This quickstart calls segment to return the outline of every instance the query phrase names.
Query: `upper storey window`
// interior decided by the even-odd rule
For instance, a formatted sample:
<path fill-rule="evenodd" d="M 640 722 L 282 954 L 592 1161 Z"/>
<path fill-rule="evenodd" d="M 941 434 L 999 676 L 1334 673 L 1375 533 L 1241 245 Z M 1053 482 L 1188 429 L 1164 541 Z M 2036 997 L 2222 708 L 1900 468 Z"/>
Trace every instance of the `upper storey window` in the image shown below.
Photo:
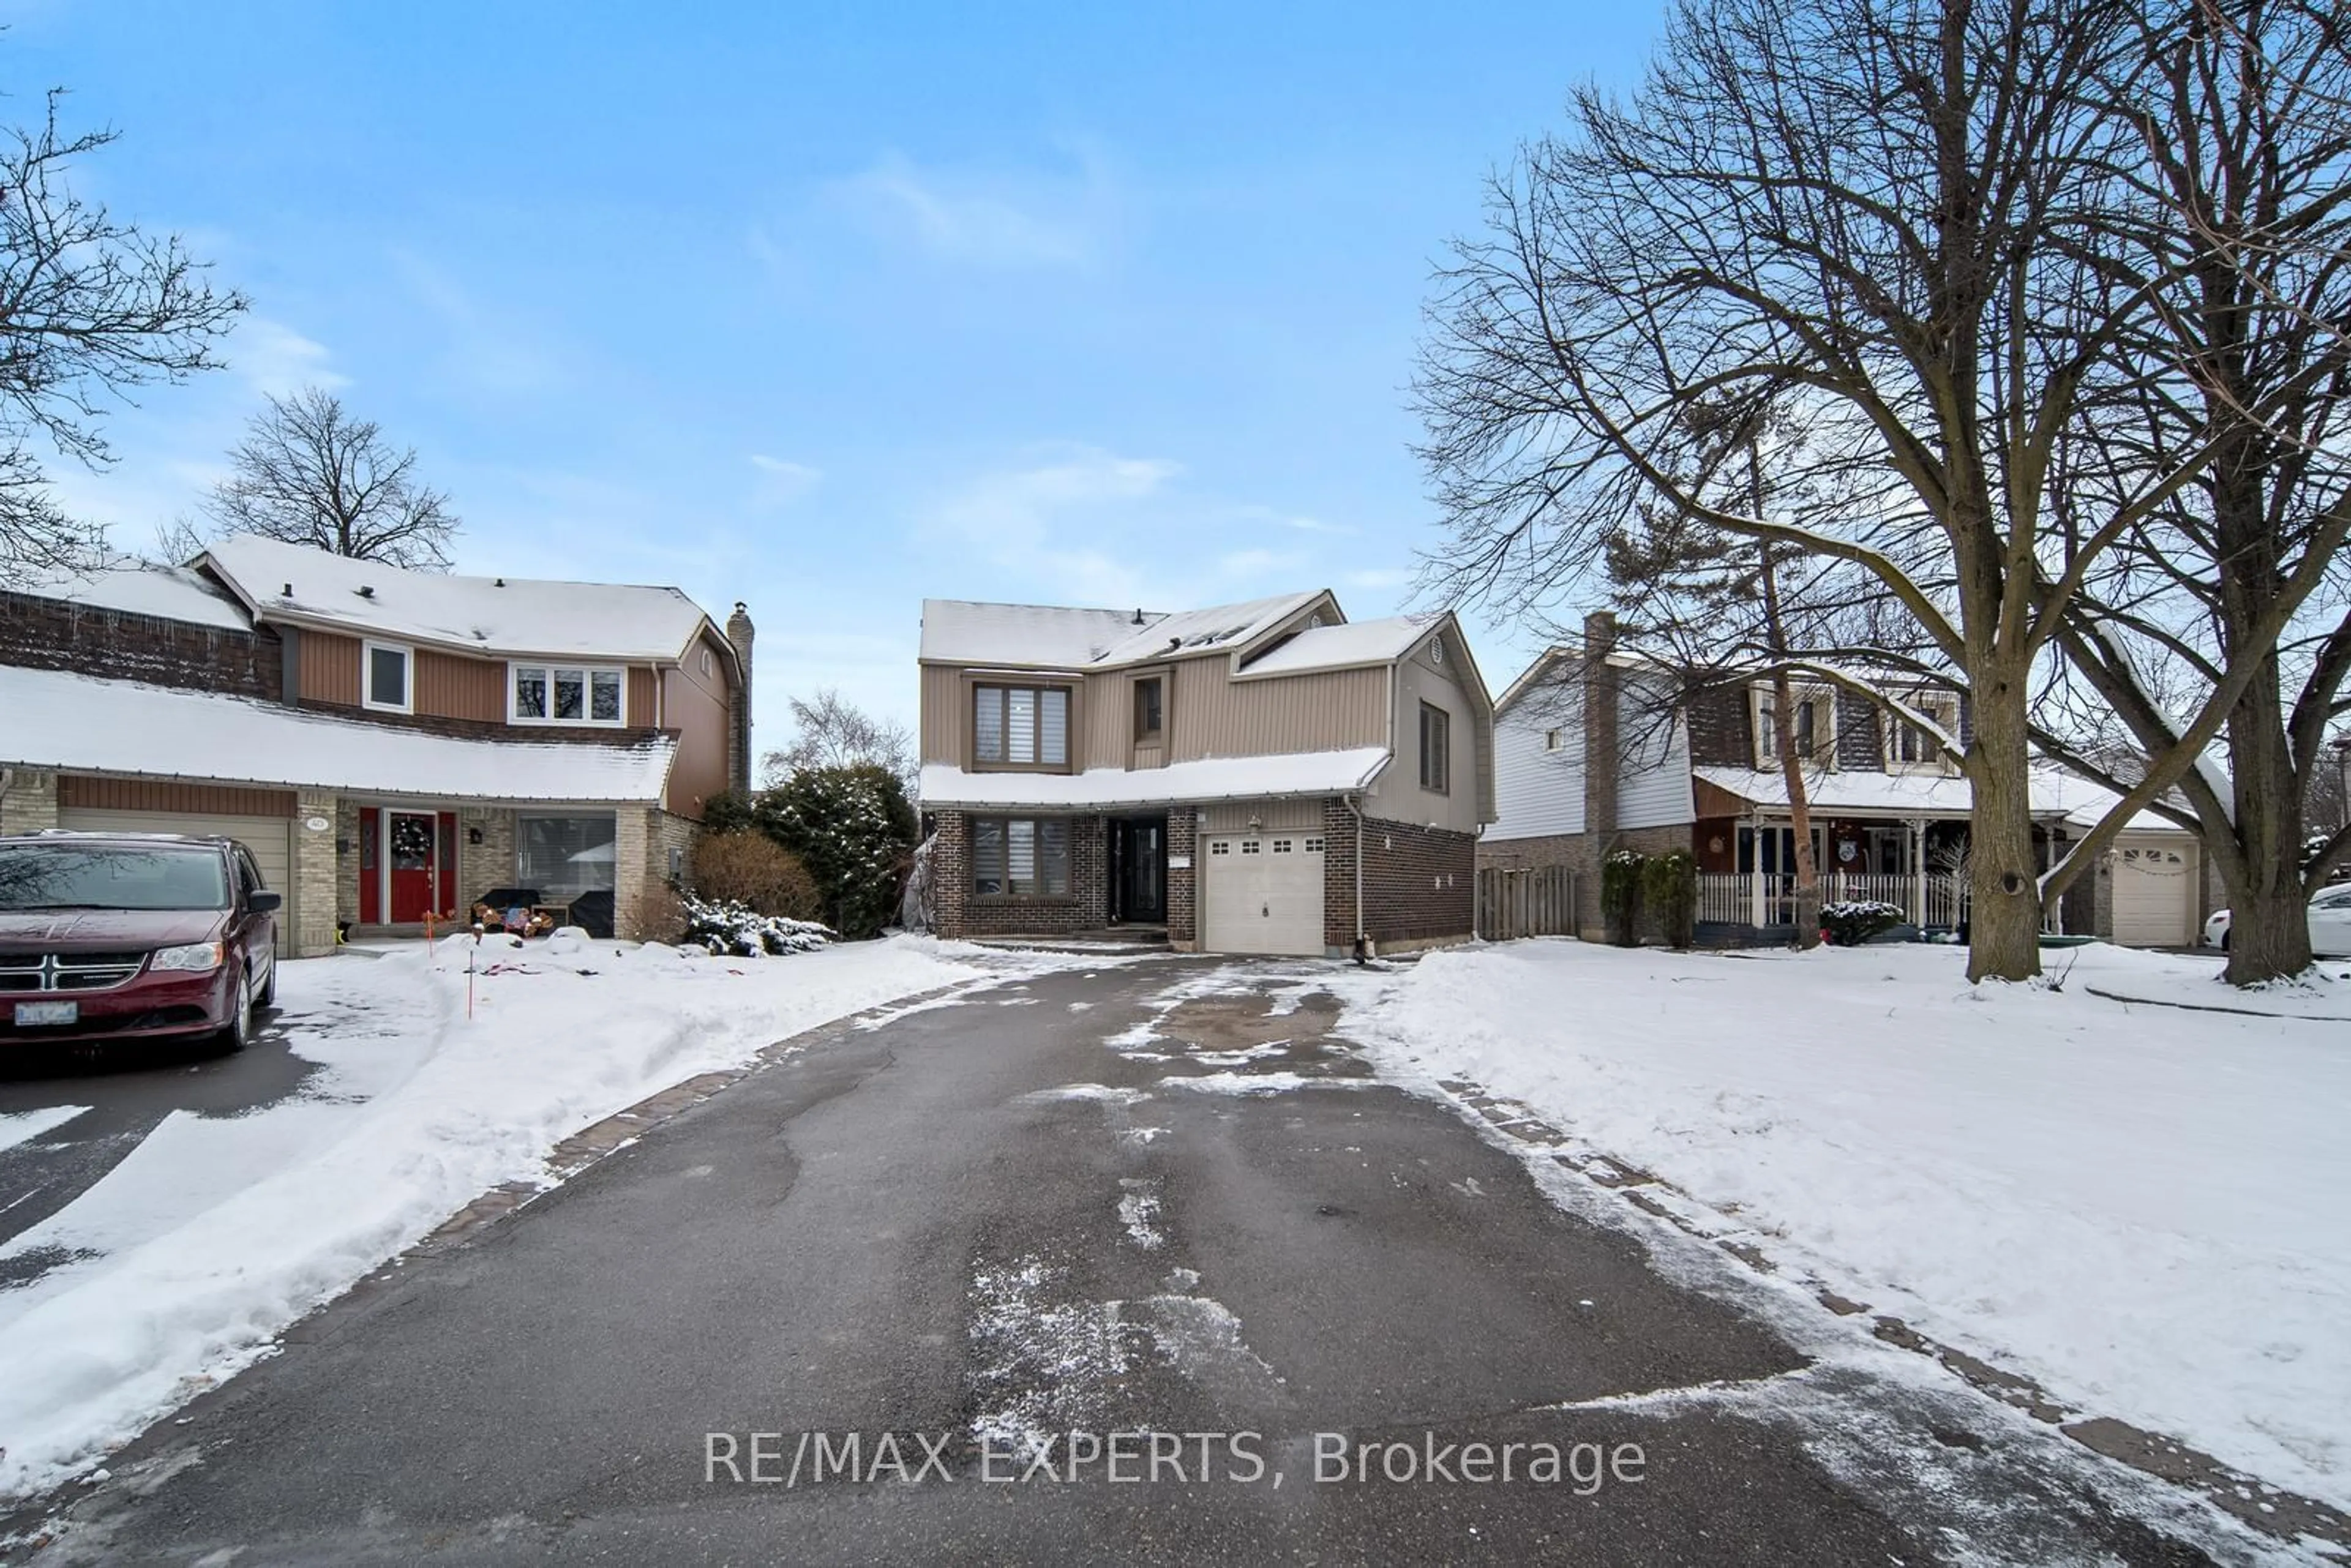
<path fill-rule="evenodd" d="M 413 712 L 413 651 L 405 646 L 368 642 L 363 644 L 362 654 L 363 706 L 371 709 L 405 714 Z"/>
<path fill-rule="evenodd" d="M 1071 766 L 1070 739 L 1071 690 L 1064 686 L 979 685 L 973 687 L 973 757 L 977 765 L 1014 768 L 1066 769 Z"/>
<path fill-rule="evenodd" d="M 625 722 L 624 673 L 622 669 L 516 664 L 511 668 L 511 716 L 514 723 L 620 727 Z"/>

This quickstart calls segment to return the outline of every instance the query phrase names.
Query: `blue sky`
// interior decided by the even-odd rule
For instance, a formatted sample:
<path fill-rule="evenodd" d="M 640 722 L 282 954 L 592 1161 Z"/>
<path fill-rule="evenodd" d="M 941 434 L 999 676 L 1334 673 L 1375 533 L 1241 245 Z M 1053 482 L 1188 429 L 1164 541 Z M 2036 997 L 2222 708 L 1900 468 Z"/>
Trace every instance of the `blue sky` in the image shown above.
<path fill-rule="evenodd" d="M 13 5 L 0 78 L 20 119 L 52 83 L 72 88 L 68 119 L 125 132 L 83 170 L 79 188 L 148 225 L 178 229 L 254 302 L 222 375 L 149 393 L 110 423 L 120 463 L 102 477 L 57 469 L 61 497 L 135 549 L 199 497 L 262 393 L 320 382 L 407 444 L 466 520 L 459 570 L 679 583 L 716 611 L 742 597 L 758 620 L 761 744 L 781 741 L 781 695 L 831 684 L 869 706 L 911 720 L 918 600 L 931 595 L 1164 608 L 1328 584 L 1358 619 L 1405 606 L 1416 551 L 1438 544 L 1405 397 L 1430 266 L 1448 236 L 1478 226 L 1480 181 L 1522 139 L 1555 126 L 1572 83 L 1631 79 L 1660 25 L 1655 5 L 1180 7 L 112 4 Z M 1520 638 L 1472 624 L 1482 667 L 1498 690 L 1527 653 Z"/>

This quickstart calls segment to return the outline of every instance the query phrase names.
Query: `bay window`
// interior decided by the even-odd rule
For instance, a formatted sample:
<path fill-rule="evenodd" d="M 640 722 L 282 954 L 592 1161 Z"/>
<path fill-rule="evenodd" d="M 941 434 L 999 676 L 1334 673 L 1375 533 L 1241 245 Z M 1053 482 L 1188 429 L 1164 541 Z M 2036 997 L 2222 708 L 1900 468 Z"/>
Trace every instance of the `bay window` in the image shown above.
<path fill-rule="evenodd" d="M 985 817 L 973 819 L 971 841 L 972 892 L 976 896 L 1066 897 L 1071 892 L 1071 844 L 1069 821 L 1060 819 Z"/>
<path fill-rule="evenodd" d="M 1070 732 L 1071 693 L 1069 687 L 982 685 L 973 686 L 973 756 L 976 766 L 1065 770 L 1071 766 Z"/>
<path fill-rule="evenodd" d="M 612 668 L 517 664 L 510 666 L 510 715 L 514 723 L 620 727 L 625 721 L 624 670 Z"/>

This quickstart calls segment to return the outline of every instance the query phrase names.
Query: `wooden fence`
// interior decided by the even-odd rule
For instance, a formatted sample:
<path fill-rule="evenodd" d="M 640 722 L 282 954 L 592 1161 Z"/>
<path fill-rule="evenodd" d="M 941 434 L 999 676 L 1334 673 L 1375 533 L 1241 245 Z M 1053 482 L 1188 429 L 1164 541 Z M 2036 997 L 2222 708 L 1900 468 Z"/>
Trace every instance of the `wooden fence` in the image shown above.
<path fill-rule="evenodd" d="M 1489 940 L 1575 934 L 1574 878 L 1568 866 L 1522 869 L 1489 867 L 1476 873 L 1476 924 L 1478 936 Z"/>

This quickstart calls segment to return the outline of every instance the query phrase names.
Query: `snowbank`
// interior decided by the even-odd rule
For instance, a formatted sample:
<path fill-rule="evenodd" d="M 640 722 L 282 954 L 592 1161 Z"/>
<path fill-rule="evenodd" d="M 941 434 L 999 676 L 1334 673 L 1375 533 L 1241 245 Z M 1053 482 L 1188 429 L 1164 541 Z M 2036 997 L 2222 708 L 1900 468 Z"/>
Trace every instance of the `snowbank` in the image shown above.
<path fill-rule="evenodd" d="M 430 962 L 420 944 L 373 957 L 360 954 L 282 965 L 280 1002 L 294 1052 L 324 1068 L 298 1096 L 246 1117 L 207 1120 L 178 1113 L 77 1202 L 10 1242 L 10 1255 L 45 1247 L 96 1253 L 0 1297 L 9 1373 L 0 1383 L 0 1495 L 47 1489 L 210 1384 L 264 1354 L 277 1332 L 419 1239 L 481 1193 L 506 1181 L 543 1179 L 546 1153 L 567 1135 L 686 1077 L 742 1062 L 765 1044 L 878 1004 L 984 974 L 943 944 L 905 938 L 765 960 L 688 957 L 672 949 L 569 939 L 517 949 L 496 939 L 483 946 L 473 1019 L 466 1019 L 465 942 L 444 940 Z"/>
<path fill-rule="evenodd" d="M 2170 991 L 2212 1004 L 2231 1002 L 2210 961 L 2093 947 L 2051 957 L 2064 991 L 1966 984 L 1962 949 L 1912 946 L 1730 956 L 1534 942 L 1431 955 L 1344 1020 L 1390 1075 L 1420 1082 L 1459 1075 L 1527 1102 L 1593 1149 L 1642 1166 L 1751 1226 L 1772 1260 L 1948 1342 L 2031 1375 L 2064 1400 L 2182 1438 L 2277 1485 L 2351 1507 L 2351 1025 L 2123 1005 L 2087 994 L 2085 984 Z M 2264 998 L 2258 1005 L 2345 1015 L 2351 985 L 2321 983 L 2320 993 Z"/>

